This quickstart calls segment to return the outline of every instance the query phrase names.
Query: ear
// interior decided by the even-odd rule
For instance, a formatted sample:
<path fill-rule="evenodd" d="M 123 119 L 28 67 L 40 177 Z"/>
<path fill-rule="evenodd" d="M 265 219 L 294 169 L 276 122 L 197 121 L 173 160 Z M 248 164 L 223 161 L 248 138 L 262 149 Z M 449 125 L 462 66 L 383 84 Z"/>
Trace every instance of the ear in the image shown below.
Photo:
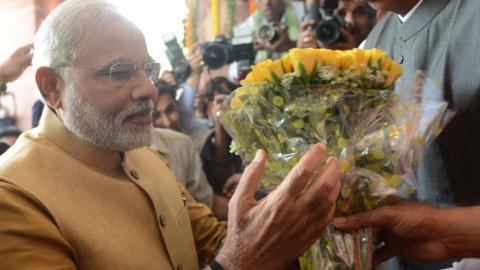
<path fill-rule="evenodd" d="M 44 99 L 50 107 L 56 110 L 62 108 L 61 96 L 61 92 L 60 88 L 61 84 L 58 79 L 54 70 L 48 67 L 40 67 L 36 72 L 35 77 L 36 83 Z"/>

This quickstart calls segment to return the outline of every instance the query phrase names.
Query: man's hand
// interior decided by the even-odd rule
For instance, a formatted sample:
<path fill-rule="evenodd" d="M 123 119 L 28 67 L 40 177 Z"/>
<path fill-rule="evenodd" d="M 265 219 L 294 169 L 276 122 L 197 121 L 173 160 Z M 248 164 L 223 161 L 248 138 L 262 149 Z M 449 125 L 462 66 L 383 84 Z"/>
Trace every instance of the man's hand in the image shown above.
<path fill-rule="evenodd" d="M 212 123 L 213 121 L 214 126 L 221 125 L 223 125 L 223 120 L 222 116 L 223 114 L 227 109 L 224 103 L 224 102 L 227 97 L 227 95 L 221 94 L 214 95 L 214 96 L 212 108 L 213 116 Z"/>
<path fill-rule="evenodd" d="M 301 32 L 297 41 L 297 47 L 302 48 L 322 48 L 338 50 L 348 50 L 358 47 L 353 36 L 349 31 L 344 28 L 340 28 L 340 31 L 345 40 L 341 42 L 338 42 L 330 44 L 325 44 L 317 40 L 315 33 L 312 29 L 315 25 L 315 21 L 311 20 L 304 20 L 301 25 Z"/>
<path fill-rule="evenodd" d="M 396 255 L 400 255 L 406 257 L 416 260 L 433 262 L 447 259 L 451 257 L 448 246 L 444 242 L 447 238 L 445 224 L 449 221 L 441 216 L 446 217 L 443 211 L 450 211 L 447 209 L 440 209 L 424 204 L 406 201 L 401 201 L 392 205 L 384 206 L 374 210 L 348 217 L 335 218 L 334 223 L 337 229 L 348 231 L 356 230 L 365 227 L 374 227 L 379 229 L 377 243 L 385 242 L 385 245 L 377 250 L 374 255 L 374 266 Z"/>
<path fill-rule="evenodd" d="M 11 82 L 19 78 L 25 69 L 30 65 L 31 65 L 33 44 L 29 44 L 17 49 L 5 62 L 0 65 L 0 81 L 5 82 L 3 83 Z"/>
<path fill-rule="evenodd" d="M 191 56 L 190 54 L 189 57 L 189 62 L 192 69 L 192 74 L 196 74 L 199 75 L 202 73 L 203 69 L 203 65 L 202 61 L 203 55 L 203 51 L 198 47 L 200 46 L 195 46 L 192 50 Z"/>
<path fill-rule="evenodd" d="M 197 45 L 195 45 L 192 50 L 192 52 L 189 56 L 189 61 L 191 68 L 191 73 L 187 79 L 186 83 L 191 87 L 196 90 L 199 90 L 200 80 L 203 70 L 203 50 Z"/>
<path fill-rule="evenodd" d="M 227 198 L 231 198 L 233 195 L 237 187 L 242 175 L 242 173 L 236 173 L 229 177 L 225 183 L 223 189 L 223 193 Z"/>
<path fill-rule="evenodd" d="M 301 32 L 298 38 L 297 43 L 297 47 L 300 48 L 319 48 L 320 46 L 316 38 L 315 33 L 312 29 L 314 25 L 315 21 L 313 20 L 306 20 L 301 23 Z"/>
<path fill-rule="evenodd" d="M 286 51 L 296 46 L 296 42 L 290 40 L 288 33 L 287 28 L 280 25 L 276 25 L 272 27 L 274 27 L 279 36 L 277 40 L 272 43 L 268 42 L 261 42 L 262 47 L 268 50 L 275 52 L 281 52 Z"/>
<path fill-rule="evenodd" d="M 319 42 L 320 47 L 323 48 L 337 50 L 349 50 L 357 47 L 357 45 L 353 36 L 349 31 L 344 28 L 340 28 L 340 31 L 345 40 L 341 42 L 338 42 L 330 44 L 324 44 L 321 42 Z"/>
<path fill-rule="evenodd" d="M 229 204 L 228 230 L 224 245 L 215 259 L 227 269 L 232 270 L 244 269 L 253 270 L 260 269 L 264 270 L 283 269 L 309 248 L 332 219 L 335 209 L 335 202 L 340 189 L 340 173 L 337 160 L 333 157 L 328 160 L 322 169 L 320 165 L 325 156 L 326 148 L 322 143 L 312 147 L 292 170 L 277 189 L 273 191 L 265 198 L 257 202 L 254 197 L 265 167 L 265 154 L 264 150 L 259 150 L 253 162 L 246 168 L 235 192 Z M 317 175 L 319 168 L 321 173 Z"/>

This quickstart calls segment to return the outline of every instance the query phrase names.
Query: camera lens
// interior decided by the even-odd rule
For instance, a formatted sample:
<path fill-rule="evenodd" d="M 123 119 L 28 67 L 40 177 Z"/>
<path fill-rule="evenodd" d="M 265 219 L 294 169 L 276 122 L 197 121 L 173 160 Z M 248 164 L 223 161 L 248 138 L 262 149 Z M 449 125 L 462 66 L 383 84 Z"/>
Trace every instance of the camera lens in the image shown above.
<path fill-rule="evenodd" d="M 316 38 L 320 41 L 325 44 L 332 44 L 338 41 L 341 37 L 340 26 L 336 21 L 332 20 L 326 20 L 318 23 L 318 24 L 315 31 L 316 33 Z"/>
<path fill-rule="evenodd" d="M 211 69 L 218 69 L 225 65 L 227 61 L 228 55 L 228 53 L 222 45 L 213 43 L 211 44 L 205 48 L 203 55 L 203 60 L 206 66 L 210 68 Z"/>
<path fill-rule="evenodd" d="M 278 33 L 276 32 L 274 27 L 270 25 L 263 25 L 258 29 L 256 34 L 258 39 L 262 41 L 262 42 L 269 43 L 275 42 L 278 38 Z"/>

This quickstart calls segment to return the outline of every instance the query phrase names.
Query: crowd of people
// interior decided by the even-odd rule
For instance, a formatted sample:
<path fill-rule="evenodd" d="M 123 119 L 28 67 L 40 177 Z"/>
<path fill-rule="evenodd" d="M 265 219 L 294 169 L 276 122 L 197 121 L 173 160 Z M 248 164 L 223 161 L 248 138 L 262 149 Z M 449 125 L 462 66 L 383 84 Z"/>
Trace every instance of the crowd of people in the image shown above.
<path fill-rule="evenodd" d="M 184 82 L 178 82 L 171 72 L 162 70 L 148 53 L 143 33 L 108 2 L 101 0 L 68 0 L 61 4 L 48 16 L 37 31 L 34 43 L 20 48 L 0 66 L 0 92 L 32 63 L 35 69 L 35 81 L 42 99 L 35 107 L 34 125 L 38 127 L 19 136 L 19 131 L 8 127 L 1 134 L 15 137 L 0 160 L 0 269 L 204 269 L 298 269 L 296 259 L 314 242 L 327 225 L 333 223 L 339 230 L 350 231 L 365 227 L 377 227 L 379 248 L 375 251 L 374 264 L 379 264 L 396 255 L 401 256 L 400 264 L 388 269 L 440 269 L 427 262 L 444 262 L 441 267 L 452 265 L 451 259 L 480 257 L 480 205 L 480 171 L 476 156 L 480 146 L 480 80 L 474 75 L 480 38 L 471 34 L 480 8 L 480 2 L 475 0 L 373 0 L 367 1 L 339 0 L 333 14 L 342 22 L 340 30 L 342 38 L 332 43 L 320 41 L 315 32 L 316 22 L 290 0 L 256 0 L 257 11 L 243 23 L 235 28 L 235 35 L 252 35 L 257 60 L 280 57 L 293 47 L 347 50 L 358 47 L 383 49 L 406 70 L 398 85 L 400 89 L 412 84 L 414 71 L 423 69 L 428 77 L 437 79 L 441 92 L 435 97 L 447 101 L 456 114 L 441 135 L 428 150 L 417 171 L 418 184 L 415 202 L 399 199 L 393 204 L 350 217 L 334 218 L 336 199 L 340 190 L 342 178 L 336 158 L 331 157 L 322 165 L 329 152 L 323 144 L 314 145 L 274 192 L 267 194 L 257 190 L 265 164 L 265 152 L 259 149 L 253 163 L 246 165 L 230 151 L 231 138 L 222 124 L 225 100 L 238 87 L 235 78 L 215 77 L 202 84 L 201 79 L 205 70 L 200 46 L 194 49 L 188 58 L 192 72 Z M 259 38 L 259 28 L 269 24 L 278 36 L 270 40 Z M 456 265 L 457 269 L 480 269 L 480 263 L 470 260 Z M 308 184 L 313 176 L 317 178 L 313 185 Z"/>

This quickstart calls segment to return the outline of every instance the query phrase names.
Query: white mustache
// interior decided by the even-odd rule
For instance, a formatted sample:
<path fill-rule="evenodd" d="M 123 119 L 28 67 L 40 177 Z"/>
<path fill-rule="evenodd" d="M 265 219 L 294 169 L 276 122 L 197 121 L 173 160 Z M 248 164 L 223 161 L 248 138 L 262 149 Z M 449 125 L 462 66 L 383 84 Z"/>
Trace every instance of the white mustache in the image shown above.
<path fill-rule="evenodd" d="M 149 100 L 151 101 L 146 101 L 138 104 L 131 108 L 121 113 L 121 119 L 124 120 L 128 117 L 138 113 L 144 112 L 148 112 L 149 114 L 153 114 L 153 101 Z"/>

